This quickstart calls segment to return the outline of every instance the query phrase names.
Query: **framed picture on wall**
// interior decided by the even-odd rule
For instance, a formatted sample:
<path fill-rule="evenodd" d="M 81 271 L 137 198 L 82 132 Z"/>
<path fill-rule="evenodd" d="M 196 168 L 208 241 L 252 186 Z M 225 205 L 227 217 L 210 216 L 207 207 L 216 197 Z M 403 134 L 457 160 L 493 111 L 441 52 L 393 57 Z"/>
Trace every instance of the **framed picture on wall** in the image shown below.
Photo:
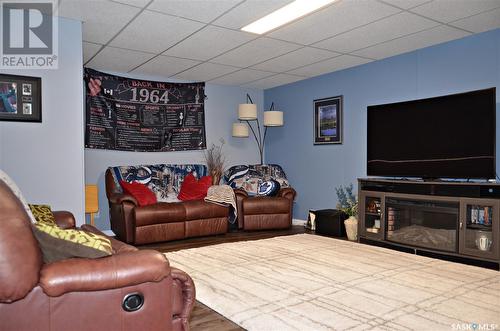
<path fill-rule="evenodd" d="M 341 96 L 327 98 L 314 100 L 314 145 L 325 144 L 342 144 L 342 119 L 343 97 Z"/>
<path fill-rule="evenodd" d="M 42 118 L 41 107 L 41 78 L 35 77 L 0 74 L 0 121 L 14 121 L 37 122 L 41 122 Z"/>

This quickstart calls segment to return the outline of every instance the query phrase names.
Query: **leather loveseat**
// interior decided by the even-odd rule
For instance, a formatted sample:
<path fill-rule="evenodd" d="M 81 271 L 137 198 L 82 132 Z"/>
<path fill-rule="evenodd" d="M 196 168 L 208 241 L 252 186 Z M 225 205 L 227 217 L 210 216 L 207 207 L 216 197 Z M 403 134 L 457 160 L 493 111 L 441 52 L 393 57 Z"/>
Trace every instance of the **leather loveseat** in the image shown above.
<path fill-rule="evenodd" d="M 3 181 L 0 181 L 0 331 L 13 331 L 36 330 L 41 331 L 118 330 L 189 330 L 188 320 L 195 301 L 195 289 L 191 278 L 183 271 L 170 267 L 167 259 L 159 252 L 148 250 L 139 251 L 135 248 L 111 238 L 113 255 L 97 259 L 71 258 L 47 264 L 43 264 L 41 250 L 31 228 L 30 220 L 21 203 Z M 127 296 L 141 294 L 144 299 L 142 307 L 132 312 L 127 312 L 122 306 Z M 67 212 L 54 212 L 57 224 L 63 228 L 72 228 L 76 225 L 73 215 Z M 85 231 L 100 232 L 91 226 L 81 226 Z"/>
<path fill-rule="evenodd" d="M 112 230 L 120 240 L 132 244 L 142 244 L 174 240 L 202 236 L 227 233 L 229 208 L 200 200 L 177 202 L 158 202 L 152 205 L 140 206 L 132 196 L 123 193 L 119 184 L 119 180 L 136 181 L 146 184 L 157 196 L 161 200 L 168 201 L 170 195 L 176 196 L 185 175 L 190 172 L 196 172 L 198 177 L 205 176 L 207 172 L 206 165 L 166 165 L 161 164 L 157 165 L 109 167 L 105 173 L 106 193 L 109 202 L 111 226 Z"/>
<path fill-rule="evenodd" d="M 224 181 L 234 188 L 236 198 L 238 219 L 238 228 L 245 230 L 257 230 L 286 229 L 291 227 L 293 214 L 293 202 L 296 195 L 296 191 L 290 187 L 284 171 L 279 165 L 273 164 L 267 165 L 239 165 L 231 167 L 225 172 Z M 279 189 L 271 196 L 263 196 L 259 195 L 259 188 L 271 179 Z"/>

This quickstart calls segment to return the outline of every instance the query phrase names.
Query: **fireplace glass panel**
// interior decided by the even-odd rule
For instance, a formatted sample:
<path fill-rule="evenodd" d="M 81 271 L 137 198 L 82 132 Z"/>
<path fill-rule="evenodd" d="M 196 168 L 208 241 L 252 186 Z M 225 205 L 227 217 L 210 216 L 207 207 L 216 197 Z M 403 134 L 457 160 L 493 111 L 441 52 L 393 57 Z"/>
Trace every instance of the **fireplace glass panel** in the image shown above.
<path fill-rule="evenodd" d="M 382 234 L 381 231 L 381 198 L 379 197 L 367 196 L 365 199 L 365 206 L 366 206 L 364 218 L 365 219 L 364 224 L 366 232 L 376 234 Z"/>
<path fill-rule="evenodd" d="M 389 198 L 386 201 L 386 238 L 391 241 L 408 245 L 446 251 L 457 252 L 457 232 L 459 212 L 459 203 Z"/>

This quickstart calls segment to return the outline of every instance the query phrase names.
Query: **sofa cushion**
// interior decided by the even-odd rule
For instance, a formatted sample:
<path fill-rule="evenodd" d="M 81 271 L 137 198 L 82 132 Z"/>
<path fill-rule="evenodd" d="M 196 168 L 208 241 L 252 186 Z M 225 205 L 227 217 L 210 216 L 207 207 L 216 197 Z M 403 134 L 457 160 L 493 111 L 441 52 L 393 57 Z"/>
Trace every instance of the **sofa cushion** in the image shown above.
<path fill-rule="evenodd" d="M 145 185 L 137 182 L 128 183 L 128 182 L 121 180 L 120 184 L 124 192 L 131 195 L 136 199 L 139 206 L 145 206 L 157 203 L 157 199 L 155 194 Z"/>
<path fill-rule="evenodd" d="M 186 221 L 194 220 L 199 219 L 222 218 L 227 218 L 229 214 L 229 208 L 221 205 L 207 202 L 203 200 L 193 200 L 191 201 L 186 201 L 182 203 L 185 209 L 185 217 Z"/>
<path fill-rule="evenodd" d="M 74 229 L 62 229 L 55 225 L 40 222 L 32 226 L 33 232 L 37 240 L 42 251 L 44 263 L 49 263 L 73 257 L 92 258 L 97 258 L 107 256 L 112 254 L 112 247 L 109 239 L 96 234 Z"/>
<path fill-rule="evenodd" d="M 286 198 L 280 197 L 269 198 L 267 197 L 253 197 L 255 198 L 247 199 L 243 200 L 242 206 L 243 212 L 244 216 L 251 215 L 276 214 L 285 214 L 290 212 L 290 200 Z"/>
<path fill-rule="evenodd" d="M 204 199 L 206 197 L 208 190 L 212 183 L 212 179 L 211 176 L 206 176 L 202 177 L 198 180 L 192 173 L 187 174 L 184 179 L 184 180 L 181 186 L 180 192 L 178 196 L 178 199 L 183 201 L 196 200 Z"/>
<path fill-rule="evenodd" d="M 56 225 L 56 221 L 54 216 L 49 205 L 43 205 L 29 204 L 30 210 L 32 211 L 33 215 L 38 223 L 44 223 L 54 225 Z"/>
<path fill-rule="evenodd" d="M 140 227 L 150 225 L 165 223 L 169 223 L 184 222 L 186 218 L 186 211 L 183 203 L 166 203 L 160 202 L 155 204 L 142 207 L 135 207 L 132 212 L 135 220 L 135 226 Z"/>

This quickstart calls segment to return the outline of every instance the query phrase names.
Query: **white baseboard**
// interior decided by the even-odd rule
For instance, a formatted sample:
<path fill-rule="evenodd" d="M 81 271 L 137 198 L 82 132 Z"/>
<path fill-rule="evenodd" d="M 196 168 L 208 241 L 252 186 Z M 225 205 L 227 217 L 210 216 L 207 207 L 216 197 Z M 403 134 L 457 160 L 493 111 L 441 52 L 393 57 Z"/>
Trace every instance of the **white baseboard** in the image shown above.
<path fill-rule="evenodd" d="M 303 226 L 308 222 L 305 220 L 297 219 L 293 218 L 295 219 L 292 219 L 292 225 L 298 225 Z"/>
<path fill-rule="evenodd" d="M 115 236 L 115 233 L 111 230 L 102 230 L 103 233 L 108 236 Z"/>

